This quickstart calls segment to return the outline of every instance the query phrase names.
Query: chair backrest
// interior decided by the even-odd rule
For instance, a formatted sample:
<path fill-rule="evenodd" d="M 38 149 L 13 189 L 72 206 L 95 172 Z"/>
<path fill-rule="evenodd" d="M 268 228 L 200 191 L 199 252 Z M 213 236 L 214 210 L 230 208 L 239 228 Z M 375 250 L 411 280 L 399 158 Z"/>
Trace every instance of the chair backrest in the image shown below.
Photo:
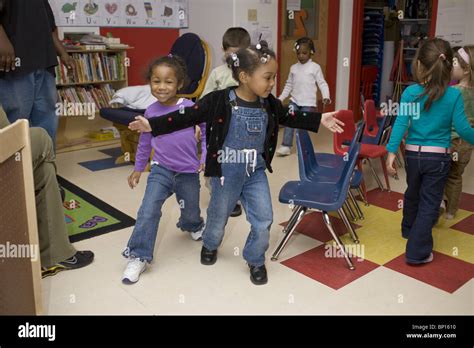
<path fill-rule="evenodd" d="M 310 137 L 308 131 L 300 129 L 297 129 L 296 135 L 296 139 L 298 154 L 298 160 L 299 168 L 300 180 L 308 180 L 310 173 L 311 168 L 315 169 L 319 166 L 317 162 L 315 154 L 313 145 Z"/>
<path fill-rule="evenodd" d="M 341 110 L 336 113 L 335 117 L 340 120 L 345 124 L 342 128 L 343 128 L 343 133 L 334 133 L 333 142 L 333 149 L 335 154 L 342 155 L 347 152 L 347 146 L 351 143 L 356 131 L 355 120 L 354 122 L 353 112 L 350 110 Z"/>
<path fill-rule="evenodd" d="M 12 255 L 0 259 L 0 315 L 27 315 L 42 314 L 41 272 L 40 263 L 40 253 L 36 213 L 32 159 L 28 121 L 22 119 L 0 130 L 0 244 L 7 250 L 16 250 L 16 256 Z"/>
<path fill-rule="evenodd" d="M 347 156 L 347 160 L 345 161 L 345 165 L 340 177 L 336 185 L 340 194 L 338 199 L 338 203 L 342 206 L 343 203 L 346 199 L 348 191 L 350 187 L 350 183 L 357 161 L 361 145 L 359 141 L 355 141 L 350 148 Z M 359 128 L 361 129 L 361 135 L 363 130 L 363 126 Z"/>
<path fill-rule="evenodd" d="M 171 54 L 179 56 L 185 60 L 187 68 L 188 80 L 189 78 L 188 85 L 180 92 L 180 97 L 185 97 L 190 99 L 199 97 L 203 90 L 208 77 L 211 63 L 211 55 L 208 45 L 197 35 L 193 33 L 185 33 L 175 41 L 170 51 Z"/>
<path fill-rule="evenodd" d="M 300 129 L 297 129 L 296 136 L 296 140 L 298 152 L 298 160 L 300 180 L 304 181 L 308 181 L 310 176 L 316 171 L 317 173 L 319 165 L 316 158 L 313 145 L 308 131 Z M 365 124 L 362 120 L 358 125 L 350 144 L 349 152 L 355 145 L 355 144 L 360 144 L 365 125 Z"/>
<path fill-rule="evenodd" d="M 377 112 L 375 107 L 375 103 L 373 99 L 367 99 L 364 103 L 364 110 L 363 115 L 366 126 L 364 134 L 373 137 L 377 136 L 379 129 L 379 127 L 377 121 Z"/>
<path fill-rule="evenodd" d="M 361 77 L 361 81 L 362 85 L 361 88 L 361 92 L 365 99 L 372 99 L 373 97 L 373 88 L 374 84 L 377 79 L 378 72 L 378 68 L 377 66 L 369 65 L 364 65 L 366 66 L 362 66 Z"/>

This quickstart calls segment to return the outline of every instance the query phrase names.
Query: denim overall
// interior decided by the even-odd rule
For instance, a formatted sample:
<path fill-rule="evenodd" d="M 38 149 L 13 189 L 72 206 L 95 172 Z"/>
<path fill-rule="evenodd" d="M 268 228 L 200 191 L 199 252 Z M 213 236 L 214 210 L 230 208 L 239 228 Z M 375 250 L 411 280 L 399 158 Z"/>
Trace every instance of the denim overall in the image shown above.
<path fill-rule="evenodd" d="M 265 262 L 265 253 L 269 245 L 269 231 L 273 220 L 273 216 L 269 186 L 265 171 L 266 167 L 263 157 L 265 139 L 268 122 L 268 116 L 262 104 L 261 108 L 242 107 L 237 105 L 235 91 L 231 90 L 229 95 L 232 108 L 232 115 L 228 133 L 225 140 L 220 158 L 222 173 L 222 178 L 212 177 L 211 182 L 212 192 L 207 214 L 206 228 L 203 234 L 203 245 L 210 250 L 216 250 L 221 244 L 228 219 L 238 200 L 240 199 L 251 227 L 242 255 L 249 265 L 256 266 L 262 266 Z"/>

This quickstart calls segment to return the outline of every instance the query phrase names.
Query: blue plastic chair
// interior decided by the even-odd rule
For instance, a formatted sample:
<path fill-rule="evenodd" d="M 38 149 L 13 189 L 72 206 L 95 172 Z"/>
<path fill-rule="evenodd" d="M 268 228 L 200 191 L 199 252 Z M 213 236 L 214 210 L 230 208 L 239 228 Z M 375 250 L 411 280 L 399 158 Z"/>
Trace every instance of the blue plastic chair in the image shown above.
<path fill-rule="evenodd" d="M 273 261 L 277 260 L 279 255 L 289 240 L 294 231 L 308 209 L 316 209 L 322 211 L 323 219 L 326 225 L 340 250 L 341 250 L 350 269 L 354 270 L 355 268 L 339 237 L 335 232 L 329 217 L 328 212 L 333 211 L 337 211 L 342 215 L 341 211 L 349 190 L 350 185 L 350 181 L 354 171 L 360 149 L 360 143 L 356 140 L 349 149 L 347 161 L 344 162 L 344 166 L 337 181 L 333 182 L 322 181 L 314 180 L 291 181 L 285 184 L 282 188 L 279 195 L 279 202 L 296 206 L 285 230 L 285 234 L 283 239 L 275 251 L 272 257 Z M 353 239 L 357 242 L 357 236 L 352 235 Z M 299 168 L 305 172 L 306 168 Z"/>
<path fill-rule="evenodd" d="M 307 131 L 303 130 L 298 130 L 297 135 L 298 157 L 301 180 L 314 180 L 316 177 L 318 181 L 322 181 L 332 183 L 336 182 L 340 176 L 345 164 L 344 157 L 339 155 L 324 153 L 314 153 L 314 148 L 310 137 Z M 355 169 L 351 181 L 351 189 L 357 189 L 366 206 L 368 205 L 367 201 L 361 189 L 362 178 L 362 171 Z M 349 198 L 353 205 L 360 219 L 364 219 L 364 215 L 352 193 L 349 190 Z M 351 142 L 350 147 L 354 142 L 359 140 L 363 130 L 364 124 L 362 121 L 358 126 L 354 137 Z M 353 220 L 356 222 L 357 218 L 351 207 L 349 202 L 346 206 Z"/>

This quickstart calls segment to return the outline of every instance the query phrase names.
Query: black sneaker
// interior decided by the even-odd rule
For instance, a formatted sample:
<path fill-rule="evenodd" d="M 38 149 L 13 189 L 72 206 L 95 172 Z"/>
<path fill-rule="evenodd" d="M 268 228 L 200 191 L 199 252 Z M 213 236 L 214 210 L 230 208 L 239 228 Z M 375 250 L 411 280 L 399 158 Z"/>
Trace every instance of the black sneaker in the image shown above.
<path fill-rule="evenodd" d="M 48 268 L 42 268 L 42 278 L 55 275 L 61 271 L 81 268 L 91 264 L 94 258 L 94 253 L 91 251 L 77 251 L 75 255 L 59 263 Z"/>
<path fill-rule="evenodd" d="M 242 209 L 240 204 L 236 204 L 236 205 L 233 210 L 231 214 L 229 215 L 232 217 L 237 217 L 241 215 L 242 213 Z"/>
<path fill-rule="evenodd" d="M 201 264 L 206 265 L 213 265 L 217 260 L 217 249 L 212 251 L 203 246 L 202 245 L 201 256 Z"/>
<path fill-rule="evenodd" d="M 268 280 L 267 275 L 267 273 L 265 265 L 259 266 L 254 266 L 248 265 L 250 269 L 250 278 L 253 284 L 258 285 L 262 285 L 266 284 Z"/>

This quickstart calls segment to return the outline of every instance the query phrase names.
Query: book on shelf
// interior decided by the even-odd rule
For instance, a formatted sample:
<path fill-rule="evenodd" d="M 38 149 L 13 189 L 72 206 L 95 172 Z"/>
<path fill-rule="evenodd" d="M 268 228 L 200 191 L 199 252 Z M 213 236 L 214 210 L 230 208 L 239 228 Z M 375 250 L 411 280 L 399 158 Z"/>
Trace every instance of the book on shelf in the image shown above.
<path fill-rule="evenodd" d="M 55 67 L 56 73 L 56 83 L 62 85 L 93 82 L 119 80 L 125 80 L 125 72 L 122 66 L 124 61 L 124 55 L 122 52 L 112 53 L 93 52 L 89 53 L 77 53 L 75 52 L 70 55 L 73 59 L 73 69 L 68 71 L 67 67 L 58 59 L 59 64 Z"/>
<path fill-rule="evenodd" d="M 93 105 L 95 111 L 105 107 L 114 107 L 109 103 L 115 92 L 109 83 L 97 87 L 93 86 L 62 87 L 57 89 L 58 101 L 64 109 L 62 110 L 67 110 L 71 106 L 72 109 L 77 105 Z M 64 115 L 64 112 L 60 114 Z"/>

